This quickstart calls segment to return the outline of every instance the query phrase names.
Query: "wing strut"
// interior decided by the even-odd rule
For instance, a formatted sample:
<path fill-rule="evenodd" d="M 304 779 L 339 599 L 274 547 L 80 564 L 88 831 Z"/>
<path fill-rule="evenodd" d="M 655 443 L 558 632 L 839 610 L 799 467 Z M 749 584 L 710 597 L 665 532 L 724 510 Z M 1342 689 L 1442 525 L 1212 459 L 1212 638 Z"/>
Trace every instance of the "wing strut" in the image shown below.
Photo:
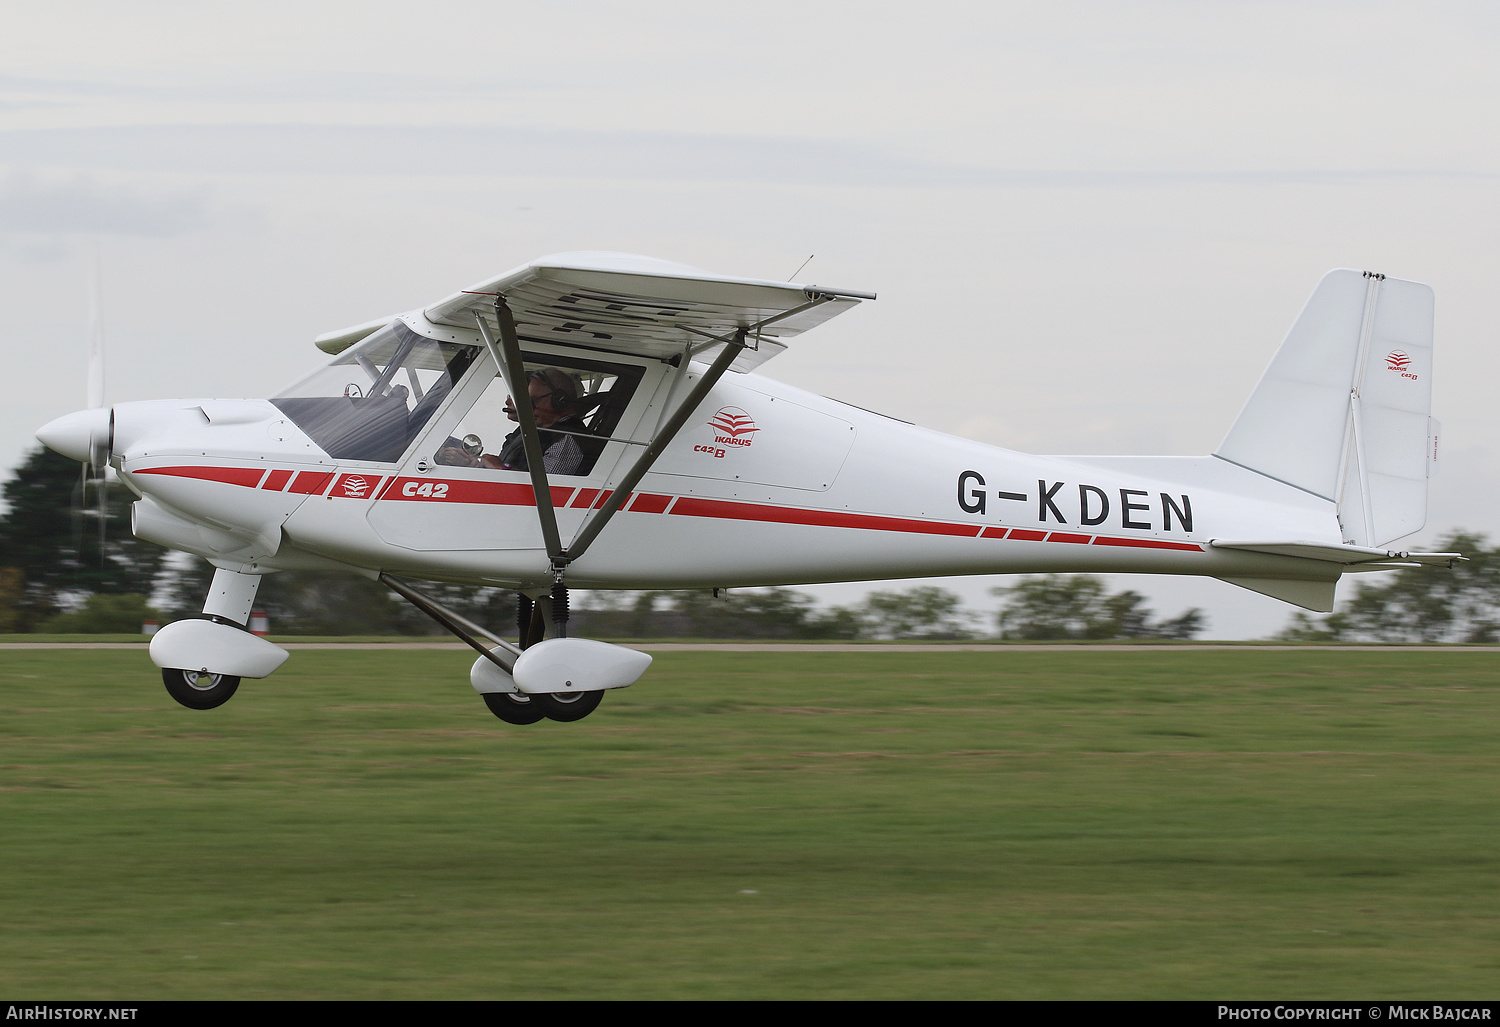
<path fill-rule="evenodd" d="M 555 567 L 563 554 L 544 462 L 544 455 L 529 396 L 529 384 L 524 374 L 523 359 L 512 313 L 503 296 L 496 296 L 495 312 L 501 338 L 498 349 L 482 317 L 476 317 L 476 322 L 487 347 L 504 375 L 519 421 L 540 524 L 548 556 Z"/>
<path fill-rule="evenodd" d="M 569 562 L 580 557 L 628 498 L 632 490 L 683 426 L 701 401 L 747 345 L 747 329 L 738 329 L 726 344 L 709 369 L 689 392 L 670 419 L 658 431 L 650 444 L 616 485 L 607 502 L 591 515 L 570 545 L 564 557 Z"/>
<path fill-rule="evenodd" d="M 840 297 L 841 293 L 807 290 L 808 301 L 755 323 L 718 336 L 679 326 L 711 340 L 702 347 L 686 347 L 679 370 L 684 375 L 691 350 L 722 342 L 723 347 L 711 365 L 670 416 L 657 429 L 651 441 L 612 490 L 608 500 L 591 514 L 567 549 L 561 545 L 538 429 L 529 402 L 516 401 L 515 406 L 522 434 L 540 524 L 555 583 L 560 584 L 567 565 L 582 556 L 683 426 L 709 391 L 764 328 Z M 498 345 L 484 319 L 476 314 L 475 321 L 486 345 L 503 374 L 513 397 L 529 396 L 524 373 L 523 358 L 513 316 L 503 294 L 495 297 L 495 313 L 500 336 Z"/>

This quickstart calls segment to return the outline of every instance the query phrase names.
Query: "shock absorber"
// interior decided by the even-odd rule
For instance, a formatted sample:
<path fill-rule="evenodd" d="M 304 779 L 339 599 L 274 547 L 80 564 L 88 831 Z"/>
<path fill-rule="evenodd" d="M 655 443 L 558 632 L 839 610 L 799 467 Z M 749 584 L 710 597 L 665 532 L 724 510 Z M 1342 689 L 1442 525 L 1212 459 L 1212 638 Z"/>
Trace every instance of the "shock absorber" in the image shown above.
<path fill-rule="evenodd" d="M 567 623 L 569 619 L 569 605 L 568 590 L 559 580 L 554 585 L 551 595 L 552 609 L 552 620 L 557 637 L 567 637 Z"/>

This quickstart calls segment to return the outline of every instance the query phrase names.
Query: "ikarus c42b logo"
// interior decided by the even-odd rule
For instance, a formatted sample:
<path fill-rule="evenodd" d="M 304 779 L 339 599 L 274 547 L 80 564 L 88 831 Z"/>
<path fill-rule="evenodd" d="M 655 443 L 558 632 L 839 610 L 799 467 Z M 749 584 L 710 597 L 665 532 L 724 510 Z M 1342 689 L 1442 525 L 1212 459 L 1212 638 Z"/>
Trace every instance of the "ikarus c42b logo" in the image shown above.
<path fill-rule="evenodd" d="M 1416 381 L 1419 376 L 1411 371 L 1411 358 L 1402 350 L 1393 350 L 1386 357 L 1387 367 L 1390 371 L 1397 372 L 1401 377 Z"/>
<path fill-rule="evenodd" d="M 694 451 L 709 454 L 717 458 L 723 458 L 727 451 L 724 447 L 750 448 L 755 433 L 761 430 L 747 411 L 735 406 L 726 406 L 719 409 L 708 422 L 714 433 L 714 445 L 699 445 L 694 447 Z"/>

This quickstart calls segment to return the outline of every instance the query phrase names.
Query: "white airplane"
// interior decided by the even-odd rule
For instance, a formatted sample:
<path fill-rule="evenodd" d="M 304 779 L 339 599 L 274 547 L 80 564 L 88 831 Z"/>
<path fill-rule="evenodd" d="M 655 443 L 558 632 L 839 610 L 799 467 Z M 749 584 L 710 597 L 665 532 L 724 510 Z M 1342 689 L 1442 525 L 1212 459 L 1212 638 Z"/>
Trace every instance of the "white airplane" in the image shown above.
<path fill-rule="evenodd" d="M 604 690 L 632 685 L 651 662 L 645 653 L 567 635 L 567 589 L 712 588 L 974 574 L 1086 571 L 1209 575 L 1314 611 L 1329 611 L 1342 573 L 1455 561 L 1459 554 L 1402 552 L 1388 545 L 1423 528 L 1439 433 L 1431 416 L 1432 294 L 1428 286 L 1342 269 L 1324 277 L 1217 451 L 1209 457 L 1034 457 L 938 433 L 751 373 L 795 337 L 874 294 L 834 288 L 717 276 L 674 263 L 623 254 L 579 253 L 545 257 L 420 309 L 319 336 L 315 344 L 335 358 L 270 399 L 132 402 L 74 412 L 39 429 L 37 438 L 65 456 L 113 468 L 134 494 L 132 530 L 140 538 L 206 558 L 217 568 L 202 617 L 168 624 L 149 645 L 170 695 L 195 710 L 220 706 L 244 679 L 269 676 L 289 654 L 245 629 L 262 575 L 288 568 L 339 568 L 380 580 L 479 651 L 470 679 L 491 710 L 508 723 L 579 719 L 596 708 Z M 522 629 L 518 645 L 445 609 L 401 579 L 406 577 L 508 587 L 521 593 Z"/>

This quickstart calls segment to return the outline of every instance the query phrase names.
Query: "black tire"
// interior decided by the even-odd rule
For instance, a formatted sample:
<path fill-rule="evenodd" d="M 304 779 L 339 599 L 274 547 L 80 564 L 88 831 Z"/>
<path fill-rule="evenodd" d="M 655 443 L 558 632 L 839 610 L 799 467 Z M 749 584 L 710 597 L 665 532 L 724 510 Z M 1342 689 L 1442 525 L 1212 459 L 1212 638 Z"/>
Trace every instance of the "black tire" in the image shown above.
<path fill-rule="evenodd" d="M 167 691 L 182 706 L 196 710 L 206 710 L 215 708 L 227 702 L 235 693 L 241 681 L 241 677 L 165 668 L 162 672 L 163 681 Z"/>
<path fill-rule="evenodd" d="M 548 719 L 561 722 L 576 722 L 586 717 L 599 706 L 603 695 L 603 690 L 591 690 L 554 693 L 538 693 L 531 696 L 532 701 L 540 708 Z"/>
<path fill-rule="evenodd" d="M 502 692 L 480 693 L 486 705 L 494 715 L 506 723 L 520 725 L 533 724 L 545 718 L 546 714 L 538 703 L 534 702 L 531 697 Z"/>

